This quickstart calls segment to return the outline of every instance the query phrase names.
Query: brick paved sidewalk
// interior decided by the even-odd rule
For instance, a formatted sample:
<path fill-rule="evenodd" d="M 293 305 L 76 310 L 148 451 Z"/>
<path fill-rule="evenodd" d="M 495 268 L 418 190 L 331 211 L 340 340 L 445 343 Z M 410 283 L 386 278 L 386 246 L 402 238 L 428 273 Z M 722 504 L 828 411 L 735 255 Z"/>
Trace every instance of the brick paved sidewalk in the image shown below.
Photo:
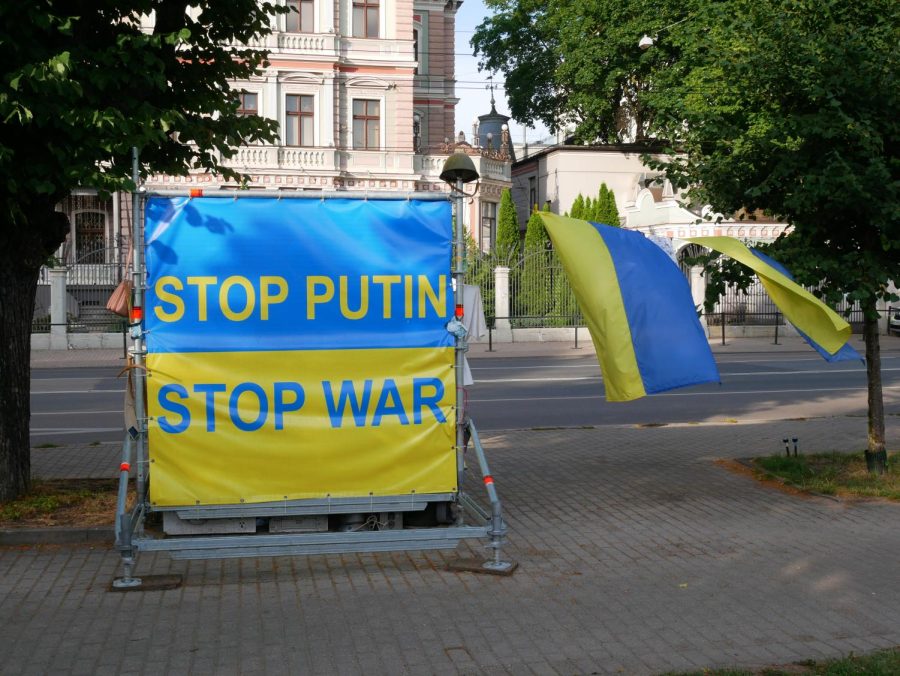
<path fill-rule="evenodd" d="M 900 586 L 898 580 L 900 506 L 875 502 L 841 503 L 829 499 L 793 497 L 724 470 L 713 459 L 779 451 L 783 436 L 799 436 L 805 449 L 855 450 L 865 438 L 865 419 L 839 418 L 749 425 L 696 425 L 656 428 L 617 426 L 578 430 L 517 431 L 484 436 L 512 530 L 507 553 L 521 564 L 510 579 L 443 571 L 453 553 L 358 555 L 174 563 L 163 555 L 141 555 L 139 573 L 183 573 L 185 586 L 174 591 L 116 594 L 105 591 L 119 564 L 113 551 L 87 548 L 10 548 L 0 551 L 0 673 L 278 674 L 654 674 L 669 670 L 731 665 L 754 666 L 864 652 L 900 644 Z M 73 450 L 44 449 L 46 467 Z M 487 554 L 476 545 L 462 545 L 458 555 Z M 900 421 L 890 418 L 889 438 L 897 438 Z M 105 448 L 85 447 L 99 464 Z"/>

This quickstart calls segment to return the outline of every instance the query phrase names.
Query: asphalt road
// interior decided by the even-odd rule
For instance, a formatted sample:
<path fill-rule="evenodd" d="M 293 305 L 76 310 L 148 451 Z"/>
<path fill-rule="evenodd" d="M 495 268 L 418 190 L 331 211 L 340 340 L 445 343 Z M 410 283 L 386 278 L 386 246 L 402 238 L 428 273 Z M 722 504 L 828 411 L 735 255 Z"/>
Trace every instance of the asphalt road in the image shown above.
<path fill-rule="evenodd" d="M 866 415 L 865 369 L 862 363 L 844 362 L 831 365 L 814 355 L 790 354 L 775 356 L 748 354 L 717 355 L 722 385 L 704 385 L 670 391 L 627 403 L 606 403 L 599 368 L 593 355 L 519 358 L 511 357 L 480 357 L 470 361 L 476 384 L 469 389 L 469 408 L 480 431 L 510 429 L 627 424 L 699 423 L 789 419 L 841 415 Z M 32 404 L 31 437 L 33 446 L 116 441 L 122 440 L 122 408 L 124 384 L 116 367 L 39 368 L 32 371 Z M 900 354 L 883 355 L 883 378 L 886 413 L 900 416 Z"/>
<path fill-rule="evenodd" d="M 865 415 L 867 407 L 865 366 L 860 362 L 829 363 L 816 356 L 743 354 L 715 356 L 723 382 L 678 389 L 629 402 L 613 403 L 605 401 L 599 367 L 593 355 L 551 359 L 481 359 L 471 361 L 476 384 L 470 388 L 469 405 L 473 418 L 481 430 L 633 424 L 693 423 L 774 420 L 842 415 Z M 886 412 L 900 414 L 900 356 L 883 355 L 882 371 Z"/>

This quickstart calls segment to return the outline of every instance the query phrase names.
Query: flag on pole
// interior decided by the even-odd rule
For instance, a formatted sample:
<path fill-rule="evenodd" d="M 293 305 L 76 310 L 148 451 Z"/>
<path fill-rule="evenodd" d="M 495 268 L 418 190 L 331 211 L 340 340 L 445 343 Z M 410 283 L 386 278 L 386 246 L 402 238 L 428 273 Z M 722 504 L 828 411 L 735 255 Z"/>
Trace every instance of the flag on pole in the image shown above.
<path fill-rule="evenodd" d="M 604 379 L 607 401 L 627 401 L 675 388 L 709 382 L 721 382 L 705 333 L 699 322 L 688 284 L 679 268 L 662 249 L 640 233 L 542 212 L 541 216 L 566 273 L 590 331 Z"/>
<path fill-rule="evenodd" d="M 849 342 L 845 343 L 836 353 L 830 354 L 820 345 L 804 332 L 795 327 L 800 336 L 825 359 L 830 362 L 847 361 L 858 361 L 866 362 L 860 354 Z M 782 273 L 789 279 L 793 281 L 794 277 L 785 267 L 773 259 L 767 256 L 754 247 L 749 247 L 749 250 L 758 258 Z"/>
<path fill-rule="evenodd" d="M 689 238 L 686 240 L 722 253 L 752 269 L 776 305 L 809 344 L 827 360 L 836 361 L 862 358 L 854 348 L 847 343 L 852 333 L 850 325 L 832 309 L 808 291 L 794 282 L 793 277 L 787 269 L 755 249 L 751 249 L 735 238 L 723 236 Z"/>

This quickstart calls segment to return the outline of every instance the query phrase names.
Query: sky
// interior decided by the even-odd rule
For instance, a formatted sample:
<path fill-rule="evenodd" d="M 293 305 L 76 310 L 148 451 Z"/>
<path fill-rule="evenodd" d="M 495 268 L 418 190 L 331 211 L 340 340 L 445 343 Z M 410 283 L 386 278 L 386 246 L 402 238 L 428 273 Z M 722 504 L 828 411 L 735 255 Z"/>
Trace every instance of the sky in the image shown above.
<path fill-rule="evenodd" d="M 456 29 L 455 60 L 457 85 L 456 94 L 460 100 L 456 108 L 456 132 L 465 131 L 467 140 L 471 140 L 472 122 L 478 116 L 490 112 L 490 93 L 486 88 L 490 72 L 479 72 L 472 48 L 469 43 L 476 28 L 489 13 L 481 0 L 465 0 L 456 15 Z M 545 139 L 550 133 L 542 126 L 536 129 L 524 128 L 514 120 L 510 120 L 510 127 L 513 143 L 523 143 L 523 129 L 529 143 Z M 503 76 L 499 73 L 494 77 L 495 85 L 494 95 L 497 111 L 506 115 L 510 114 L 503 88 Z"/>

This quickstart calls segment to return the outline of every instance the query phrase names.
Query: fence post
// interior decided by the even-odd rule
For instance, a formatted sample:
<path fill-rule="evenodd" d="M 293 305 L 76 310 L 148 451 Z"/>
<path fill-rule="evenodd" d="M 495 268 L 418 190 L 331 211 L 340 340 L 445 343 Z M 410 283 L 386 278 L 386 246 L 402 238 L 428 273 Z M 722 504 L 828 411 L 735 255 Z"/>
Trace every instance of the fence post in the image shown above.
<path fill-rule="evenodd" d="M 690 276 L 689 283 L 693 302 L 695 307 L 699 306 L 703 306 L 705 300 L 706 286 L 706 279 L 702 273 L 702 268 L 693 266 L 690 270 Z M 708 328 L 706 318 L 705 312 L 700 315 L 700 322 L 704 329 Z"/>
<path fill-rule="evenodd" d="M 66 283 L 67 269 L 63 267 L 48 268 L 48 276 L 50 283 L 50 350 L 66 350 L 68 346 L 67 339 L 67 322 Z"/>
<path fill-rule="evenodd" d="M 495 326 L 497 333 L 497 342 L 512 342 L 512 338 L 511 327 L 509 319 L 510 314 L 509 267 L 499 266 L 494 269 L 495 293 L 495 305 L 494 310 Z"/>

